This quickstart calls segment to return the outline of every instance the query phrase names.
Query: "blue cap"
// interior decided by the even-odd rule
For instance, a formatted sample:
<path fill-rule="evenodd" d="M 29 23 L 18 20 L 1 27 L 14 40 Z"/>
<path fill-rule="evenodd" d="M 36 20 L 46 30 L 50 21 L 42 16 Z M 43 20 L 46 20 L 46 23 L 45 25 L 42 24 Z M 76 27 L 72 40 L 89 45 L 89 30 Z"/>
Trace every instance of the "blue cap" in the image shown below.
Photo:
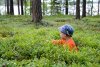
<path fill-rule="evenodd" d="M 70 36 L 72 36 L 74 32 L 74 30 L 72 26 L 67 24 L 65 25 L 64 25 L 58 28 L 60 31 L 61 32 Z"/>

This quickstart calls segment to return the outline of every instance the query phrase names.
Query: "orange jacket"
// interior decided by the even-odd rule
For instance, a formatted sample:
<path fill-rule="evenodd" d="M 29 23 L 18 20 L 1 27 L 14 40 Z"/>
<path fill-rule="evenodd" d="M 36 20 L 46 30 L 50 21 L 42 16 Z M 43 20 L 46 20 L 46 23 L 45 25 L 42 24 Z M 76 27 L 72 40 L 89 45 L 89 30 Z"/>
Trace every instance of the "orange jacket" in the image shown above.
<path fill-rule="evenodd" d="M 65 48 L 68 47 L 70 51 L 74 49 L 77 51 L 78 51 L 78 50 L 73 39 L 71 38 L 67 41 L 63 39 L 57 40 L 53 40 L 52 42 L 53 44 L 57 44 L 61 45 Z"/>

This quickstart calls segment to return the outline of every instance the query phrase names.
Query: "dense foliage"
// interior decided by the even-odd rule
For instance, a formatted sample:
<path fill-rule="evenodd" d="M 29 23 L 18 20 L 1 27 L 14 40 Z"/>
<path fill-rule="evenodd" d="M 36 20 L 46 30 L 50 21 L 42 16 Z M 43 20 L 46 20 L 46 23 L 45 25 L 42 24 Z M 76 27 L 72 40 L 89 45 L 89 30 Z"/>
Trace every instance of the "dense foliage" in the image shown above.
<path fill-rule="evenodd" d="M 44 18 L 41 24 L 37 26 L 30 21 L 31 20 L 29 16 L 1 16 L 0 19 L 0 67 L 2 66 L 13 67 L 67 67 L 65 66 L 72 67 L 100 67 L 100 16 L 91 17 L 87 17 L 80 20 L 75 20 L 73 16 L 61 16 L 57 15 L 59 16 L 44 17 Z M 73 51 L 73 52 L 68 51 L 68 49 L 64 50 L 63 47 L 59 46 L 55 46 L 51 43 L 52 39 L 58 39 L 60 38 L 59 35 L 58 27 L 64 24 L 70 24 L 75 28 L 75 32 L 73 36 L 73 38 L 75 41 L 79 50 L 77 53 Z"/>

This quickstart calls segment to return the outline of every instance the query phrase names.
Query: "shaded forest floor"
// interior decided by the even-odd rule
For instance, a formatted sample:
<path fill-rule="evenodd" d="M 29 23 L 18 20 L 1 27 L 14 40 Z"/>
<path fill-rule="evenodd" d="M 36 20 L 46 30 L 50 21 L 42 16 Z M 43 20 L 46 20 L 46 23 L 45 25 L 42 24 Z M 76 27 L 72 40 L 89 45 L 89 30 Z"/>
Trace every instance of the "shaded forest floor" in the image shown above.
<path fill-rule="evenodd" d="M 31 16 L 0 16 L 0 67 L 3 65 L 3 66 L 12 67 L 67 67 L 65 66 L 72 67 L 100 67 L 100 16 L 87 17 L 80 20 L 74 20 L 76 19 L 72 16 L 63 16 L 60 15 L 56 16 L 45 16 L 42 21 L 42 23 L 36 26 L 32 21 L 31 23 Z M 64 50 L 63 47 L 59 46 L 56 46 L 52 45 L 51 40 L 54 39 L 58 39 L 60 38 L 58 28 L 60 26 L 65 24 L 70 24 L 75 28 L 75 32 L 73 36 L 73 38 L 75 41 L 79 50 L 77 53 L 73 52 L 69 52 L 68 49 Z"/>

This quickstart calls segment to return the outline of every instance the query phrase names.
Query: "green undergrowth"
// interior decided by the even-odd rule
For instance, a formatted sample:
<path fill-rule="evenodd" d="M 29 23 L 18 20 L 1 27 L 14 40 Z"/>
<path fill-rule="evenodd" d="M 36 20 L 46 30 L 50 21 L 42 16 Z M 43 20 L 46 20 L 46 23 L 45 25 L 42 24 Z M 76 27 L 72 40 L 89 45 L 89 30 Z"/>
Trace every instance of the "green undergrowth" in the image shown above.
<path fill-rule="evenodd" d="M 80 20 L 75 20 L 73 16 L 61 16 L 57 15 L 59 16 L 44 16 L 41 24 L 36 25 L 32 22 L 31 21 L 31 16 L 0 16 L 0 67 L 4 66 L 11 67 L 100 67 L 100 16 L 88 17 L 84 18 Z M 62 46 L 56 46 L 52 44 L 52 40 L 55 39 L 60 39 L 58 28 L 58 27 L 63 25 L 65 24 L 69 24 L 73 26 L 75 30 L 73 37 L 74 40 L 79 50 L 78 52 L 71 52 L 67 50 L 69 49 L 64 50 Z"/>

